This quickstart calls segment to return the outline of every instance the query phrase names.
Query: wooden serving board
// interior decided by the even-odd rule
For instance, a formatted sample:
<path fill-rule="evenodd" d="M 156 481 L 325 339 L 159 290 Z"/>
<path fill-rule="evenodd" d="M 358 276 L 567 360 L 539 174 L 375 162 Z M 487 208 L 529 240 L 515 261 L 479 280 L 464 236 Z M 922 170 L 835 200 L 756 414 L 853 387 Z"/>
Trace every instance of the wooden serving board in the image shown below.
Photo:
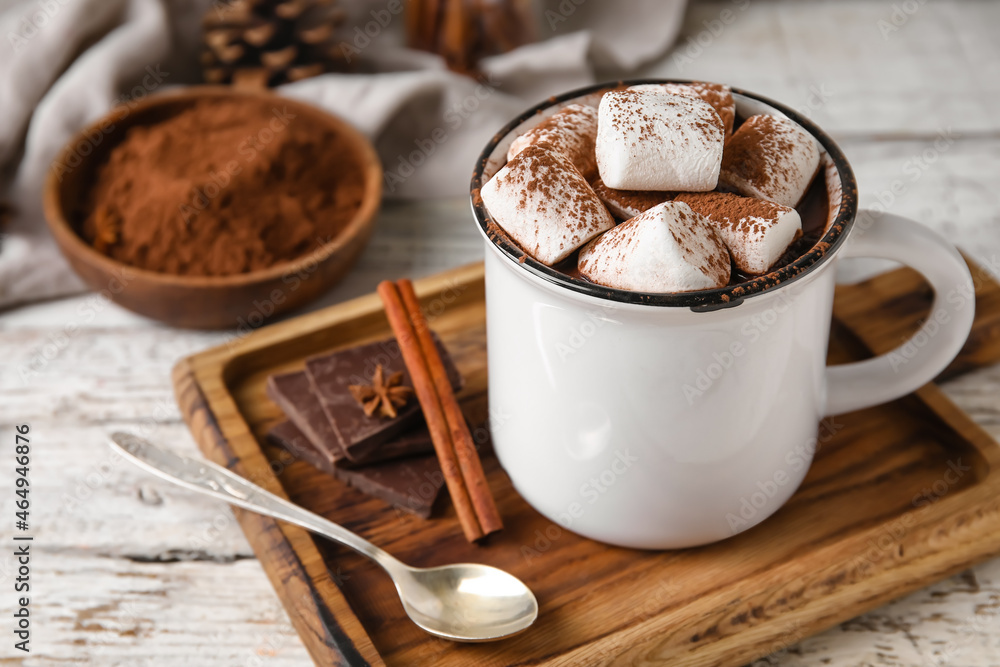
<path fill-rule="evenodd" d="M 426 635 L 407 619 L 388 578 L 375 564 L 297 528 L 237 509 L 233 511 L 317 665 L 495 666 L 522 665 L 741 665 L 1000 553 L 1000 451 L 995 443 L 933 385 L 890 404 L 838 417 L 821 424 L 821 446 L 803 486 L 776 515 L 753 529 L 718 544 L 684 550 L 653 552 L 610 547 L 574 535 L 540 516 L 518 496 L 494 458 L 484 463 L 507 528 L 483 546 L 467 544 L 447 501 L 436 519 L 420 520 L 365 496 L 267 444 L 262 435 L 281 415 L 263 393 L 267 374 L 301 367 L 306 356 L 391 335 L 378 298 L 371 295 L 259 330 L 243 339 L 185 359 L 173 371 L 177 397 L 188 423 L 206 457 L 366 537 L 408 563 L 425 566 L 465 560 L 496 565 L 525 580 L 540 601 L 540 618 L 530 630 L 509 640 L 479 645 L 455 644 Z M 859 285 L 838 288 L 830 355 L 837 362 L 897 346 L 929 310 L 930 292 L 911 270 L 898 270 Z M 485 422 L 486 373 L 483 266 L 474 265 L 417 282 L 417 291 L 468 383 L 459 400 L 473 424 Z M 946 373 L 953 374 L 1000 360 L 1000 287 L 974 266 L 978 288 L 978 319 L 965 351 Z"/>

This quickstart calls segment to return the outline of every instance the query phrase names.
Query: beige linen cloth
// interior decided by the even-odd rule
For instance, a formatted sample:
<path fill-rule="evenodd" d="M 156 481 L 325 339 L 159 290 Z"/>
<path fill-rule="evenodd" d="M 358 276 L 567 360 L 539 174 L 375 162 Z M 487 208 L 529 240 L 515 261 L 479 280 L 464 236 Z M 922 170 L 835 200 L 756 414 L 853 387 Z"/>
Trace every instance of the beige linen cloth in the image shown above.
<path fill-rule="evenodd" d="M 512 117 L 545 97 L 594 82 L 596 67 L 626 72 L 662 54 L 675 39 L 682 20 L 685 0 L 541 0 L 538 4 L 538 41 L 481 63 L 483 77 L 477 81 L 448 71 L 439 57 L 402 47 L 403 18 L 388 11 L 397 6 L 390 0 L 339 0 L 349 14 L 342 41 L 379 73 L 360 75 L 326 75 L 280 87 L 279 93 L 310 102 L 350 120 L 376 144 L 386 170 L 386 196 L 397 198 L 457 197 L 465 193 L 472 164 L 489 137 Z M 200 16 L 220 0 L 0 0 L 0 199 L 12 203 L 14 213 L 0 235 L 0 308 L 71 294 L 85 289 L 63 260 L 46 229 L 42 216 L 41 189 L 46 173 L 62 146 L 82 127 L 102 117 L 114 104 L 133 104 L 146 96 L 196 82 Z"/>

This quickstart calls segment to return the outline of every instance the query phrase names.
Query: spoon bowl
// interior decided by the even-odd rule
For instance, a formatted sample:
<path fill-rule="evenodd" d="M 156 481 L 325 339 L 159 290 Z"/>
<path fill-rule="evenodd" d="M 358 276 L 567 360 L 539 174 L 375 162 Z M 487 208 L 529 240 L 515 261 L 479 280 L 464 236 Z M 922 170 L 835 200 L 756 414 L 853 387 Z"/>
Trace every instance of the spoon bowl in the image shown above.
<path fill-rule="evenodd" d="M 537 618 L 538 606 L 534 595 L 519 579 L 503 571 L 488 565 L 466 563 L 427 568 L 408 568 L 392 576 L 406 612 L 413 622 L 429 633 L 450 640 L 472 642 L 488 641 L 513 635 L 527 629 Z"/>

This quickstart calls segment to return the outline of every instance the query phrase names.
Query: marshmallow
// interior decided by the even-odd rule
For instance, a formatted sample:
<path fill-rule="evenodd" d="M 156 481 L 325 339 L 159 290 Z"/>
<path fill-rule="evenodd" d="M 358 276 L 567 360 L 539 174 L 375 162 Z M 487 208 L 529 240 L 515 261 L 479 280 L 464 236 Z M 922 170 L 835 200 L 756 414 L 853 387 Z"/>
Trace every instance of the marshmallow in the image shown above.
<path fill-rule="evenodd" d="M 719 115 L 724 125 L 725 136 L 729 137 L 732 133 L 735 119 L 735 103 L 729 86 L 706 82 L 692 82 L 684 84 L 676 83 L 652 84 L 645 84 L 628 87 L 628 90 L 662 91 L 666 93 L 691 97 L 698 97 L 711 105 Z"/>
<path fill-rule="evenodd" d="M 569 159 L 549 144 L 539 143 L 526 148 L 500 169 L 488 183 L 481 188 L 480 195 L 494 222 L 506 232 L 527 254 L 544 264 L 551 266 L 561 261 L 596 235 L 614 227 L 615 222 L 584 178 Z"/>
<path fill-rule="evenodd" d="M 509 161 L 528 146 L 543 142 L 550 144 L 569 158 L 584 176 L 589 177 L 596 172 L 595 145 L 598 123 L 598 115 L 595 108 L 579 104 L 570 104 L 515 139 L 508 150 L 507 159 Z"/>
<path fill-rule="evenodd" d="M 737 268 L 745 274 L 756 275 L 768 272 L 797 238 L 801 236 L 801 218 L 795 209 L 763 200 L 744 197 L 729 193 L 711 192 L 707 193 L 680 193 L 674 201 L 685 202 L 697 213 L 708 219 L 713 224 L 729 250 Z"/>
<path fill-rule="evenodd" d="M 642 213 L 656 205 L 672 199 L 676 193 L 668 192 L 621 190 L 609 188 L 599 177 L 590 183 L 597 195 L 613 215 L 622 220 L 627 220 Z"/>
<path fill-rule="evenodd" d="M 712 106 L 698 98 L 651 91 L 624 90 L 606 92 L 600 104 L 596 151 L 597 162 L 601 178 L 608 187 L 627 190 L 698 191 L 713 190 L 717 184 L 723 149 L 724 131 L 721 119 Z"/>
<path fill-rule="evenodd" d="M 581 250 L 577 265 L 581 274 L 595 283 L 613 288 L 646 292 L 681 292 L 722 287 L 728 283 L 731 270 L 730 258 L 725 246 L 713 226 L 684 203 L 671 201 L 660 204 L 603 234 Z"/>
<path fill-rule="evenodd" d="M 761 114 L 748 118 L 733 135 L 726 146 L 719 180 L 722 185 L 741 194 L 771 201 L 785 206 L 794 207 L 800 202 L 817 172 L 820 164 L 820 149 L 815 139 L 795 122 L 783 117 Z"/>

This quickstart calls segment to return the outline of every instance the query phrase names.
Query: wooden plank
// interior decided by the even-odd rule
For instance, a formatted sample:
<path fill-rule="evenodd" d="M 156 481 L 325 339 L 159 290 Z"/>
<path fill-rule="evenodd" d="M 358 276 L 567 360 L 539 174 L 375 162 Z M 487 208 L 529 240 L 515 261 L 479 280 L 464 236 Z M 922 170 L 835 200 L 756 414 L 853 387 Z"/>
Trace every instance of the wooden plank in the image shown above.
<path fill-rule="evenodd" d="M 203 665 L 212 660 L 228 665 L 265 665 L 276 667 L 300 667 L 310 660 L 281 605 L 253 557 L 230 562 L 183 561 L 168 563 L 95 556 L 85 548 L 50 549 L 44 547 L 33 556 L 32 634 L 31 656 L 16 658 L 8 645 L 0 654 L 0 664 L 144 667 L 156 665 Z"/>

